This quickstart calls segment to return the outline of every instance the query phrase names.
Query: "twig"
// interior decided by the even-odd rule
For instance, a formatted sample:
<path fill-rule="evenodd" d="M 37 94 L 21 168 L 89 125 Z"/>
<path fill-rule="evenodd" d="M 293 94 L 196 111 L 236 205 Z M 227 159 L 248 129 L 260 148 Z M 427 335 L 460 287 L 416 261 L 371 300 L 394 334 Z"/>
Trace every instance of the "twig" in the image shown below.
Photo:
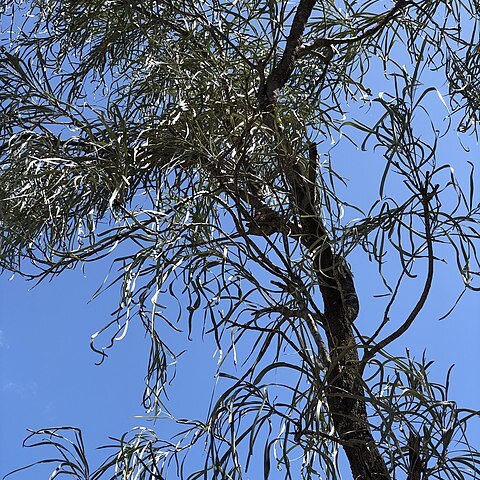
<path fill-rule="evenodd" d="M 388 11 L 380 21 L 376 22 L 361 33 L 355 36 L 340 38 L 342 37 L 328 37 L 320 38 L 308 44 L 306 44 L 300 47 L 297 52 L 297 58 L 301 58 L 319 48 L 337 45 L 343 45 L 357 42 L 376 34 L 378 32 L 400 12 L 407 5 L 411 3 L 411 0 L 398 0 L 390 11 Z"/>
<path fill-rule="evenodd" d="M 368 361 L 372 358 L 382 349 L 405 333 L 412 324 L 424 306 L 431 288 L 433 280 L 434 268 L 434 257 L 433 242 L 430 221 L 430 208 L 429 203 L 436 190 L 431 193 L 427 193 L 428 184 L 428 180 L 420 192 L 422 199 L 423 209 L 425 224 L 425 230 L 428 259 L 428 265 L 427 276 L 425 282 L 424 287 L 419 299 L 406 320 L 400 327 L 377 344 L 365 352 L 361 362 L 360 371 L 363 371 Z"/>

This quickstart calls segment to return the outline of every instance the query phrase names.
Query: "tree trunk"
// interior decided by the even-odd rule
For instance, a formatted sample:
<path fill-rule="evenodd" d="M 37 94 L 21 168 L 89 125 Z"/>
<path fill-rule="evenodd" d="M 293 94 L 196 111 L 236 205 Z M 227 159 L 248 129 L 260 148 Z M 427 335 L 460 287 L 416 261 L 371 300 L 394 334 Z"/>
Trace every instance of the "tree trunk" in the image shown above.
<path fill-rule="evenodd" d="M 338 437 L 345 450 L 355 480 L 379 479 L 386 480 L 390 478 L 387 467 L 376 445 L 370 430 L 366 408 L 365 393 L 362 383 L 358 350 L 352 326 L 359 312 L 359 305 L 352 274 L 344 259 L 334 253 L 328 241 L 326 232 L 315 204 L 315 199 L 307 196 L 304 188 L 302 199 L 309 198 L 308 202 L 303 201 L 302 230 L 303 230 L 302 243 L 315 254 L 316 270 L 324 305 L 323 327 L 326 333 L 331 363 L 329 376 L 326 380 L 327 388 L 326 394 L 330 413 Z M 299 193 L 299 184 L 295 189 Z"/>

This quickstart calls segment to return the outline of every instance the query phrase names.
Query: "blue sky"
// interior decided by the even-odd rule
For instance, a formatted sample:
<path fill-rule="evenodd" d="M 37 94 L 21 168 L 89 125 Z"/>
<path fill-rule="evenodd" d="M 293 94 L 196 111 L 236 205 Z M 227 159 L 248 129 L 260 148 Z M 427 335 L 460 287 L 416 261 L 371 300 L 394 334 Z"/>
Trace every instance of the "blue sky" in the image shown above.
<path fill-rule="evenodd" d="M 90 304 L 86 303 L 101 279 L 100 266 L 92 269 L 94 273 L 84 276 L 80 270 L 67 272 L 62 277 L 31 290 L 25 281 L 16 278 L 9 282 L 4 275 L 0 295 L 1 304 L 0 393 L 2 405 L 0 439 L 0 476 L 17 467 L 52 454 L 49 450 L 37 451 L 20 447 L 28 428 L 74 425 L 85 430 L 85 441 L 92 455 L 92 466 L 104 457 L 94 451 L 94 447 L 108 443 L 108 436 L 120 437 L 127 430 L 143 422 L 133 417 L 144 413 L 140 405 L 142 397 L 148 350 L 148 345 L 140 328 L 134 324 L 125 340 L 118 343 L 107 360 L 100 366 L 94 365 L 100 358 L 88 348 L 89 337 L 108 319 L 117 299 L 114 290 Z M 213 346 L 196 345 L 186 364 L 180 366 L 175 384 L 176 395 L 172 411 L 177 416 L 205 417 L 210 397 L 209 382 L 212 387 L 214 380 L 215 360 L 201 369 L 195 367 L 201 362 L 205 364 L 213 355 Z M 39 469 L 19 474 L 22 479 L 39 478 Z"/>

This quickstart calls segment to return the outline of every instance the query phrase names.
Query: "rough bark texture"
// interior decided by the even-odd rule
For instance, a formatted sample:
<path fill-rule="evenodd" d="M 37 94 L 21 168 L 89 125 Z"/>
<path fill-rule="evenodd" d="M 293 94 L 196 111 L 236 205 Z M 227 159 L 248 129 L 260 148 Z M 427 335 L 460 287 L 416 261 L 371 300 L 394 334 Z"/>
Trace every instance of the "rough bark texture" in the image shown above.
<path fill-rule="evenodd" d="M 315 253 L 317 274 L 324 305 L 323 327 L 326 332 L 331 363 L 330 376 L 327 380 L 327 398 L 330 412 L 339 439 L 344 447 L 354 479 L 380 479 L 385 480 L 390 478 L 387 468 L 370 431 L 360 370 L 360 362 L 352 325 L 359 312 L 359 304 L 352 275 L 343 258 L 333 252 L 319 213 L 314 203 L 314 199 L 297 185 L 296 191 L 309 200 L 304 206 L 302 228 L 302 243 Z"/>
<path fill-rule="evenodd" d="M 327 395 L 330 411 L 337 433 L 343 444 L 355 479 L 386 479 L 390 478 L 384 462 L 376 446 L 369 428 L 363 389 L 359 371 L 359 357 L 352 327 L 352 323 L 358 314 L 358 302 L 351 273 L 343 267 L 340 273 L 339 258 L 336 262 L 334 255 L 328 255 L 333 259 L 332 272 L 332 282 L 322 284 L 321 288 L 324 305 L 324 315 L 325 321 L 323 326 L 326 331 L 332 366 L 330 379 L 327 379 L 328 389 Z M 322 267 L 319 267 L 319 278 L 322 282 Z"/>

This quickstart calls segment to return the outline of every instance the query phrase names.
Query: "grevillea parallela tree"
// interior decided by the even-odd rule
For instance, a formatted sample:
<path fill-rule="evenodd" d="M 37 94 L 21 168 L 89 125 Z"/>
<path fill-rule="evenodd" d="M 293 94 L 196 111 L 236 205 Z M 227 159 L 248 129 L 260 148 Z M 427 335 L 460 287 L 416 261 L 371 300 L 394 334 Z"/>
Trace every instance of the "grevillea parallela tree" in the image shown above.
<path fill-rule="evenodd" d="M 165 395 L 173 368 L 169 337 L 201 321 L 223 354 L 218 365 L 219 390 L 205 419 L 181 420 L 181 437 L 161 439 L 152 427 L 133 431 L 118 442 L 102 466 L 90 473 L 78 429 L 48 429 L 32 432 L 31 441 L 55 446 L 60 454 L 55 473 L 80 478 L 197 478 L 230 479 L 251 478 L 341 478 L 341 471 L 355 479 L 460 479 L 480 476 L 478 453 L 465 436 L 466 423 L 478 413 L 460 408 L 448 397 L 448 388 L 428 379 L 428 361 L 390 355 L 386 348 L 405 333 L 427 304 L 439 262 L 455 264 L 466 291 L 478 289 L 479 210 L 471 154 L 447 158 L 444 144 L 476 141 L 480 100 L 479 1 L 452 1 L 214 0 L 3 0 L 0 75 L 0 226 L 0 261 L 3 269 L 41 280 L 110 255 L 119 275 L 111 282 L 120 286 L 120 302 L 113 321 L 92 338 L 92 348 L 102 356 L 132 321 L 141 321 L 151 341 L 144 406 L 151 417 L 169 410 Z M 368 326 L 357 319 L 362 301 L 357 292 L 351 257 L 375 263 L 384 295 L 369 312 Z M 345 145 L 357 145 L 356 156 L 371 154 L 371 178 L 363 189 L 345 188 Z M 338 463 L 338 451 L 345 452 L 345 465 Z M 195 446 L 202 454 L 189 461 Z M 468 174 L 457 178 L 453 167 Z M 164 307 L 173 298 L 179 307 Z"/>

